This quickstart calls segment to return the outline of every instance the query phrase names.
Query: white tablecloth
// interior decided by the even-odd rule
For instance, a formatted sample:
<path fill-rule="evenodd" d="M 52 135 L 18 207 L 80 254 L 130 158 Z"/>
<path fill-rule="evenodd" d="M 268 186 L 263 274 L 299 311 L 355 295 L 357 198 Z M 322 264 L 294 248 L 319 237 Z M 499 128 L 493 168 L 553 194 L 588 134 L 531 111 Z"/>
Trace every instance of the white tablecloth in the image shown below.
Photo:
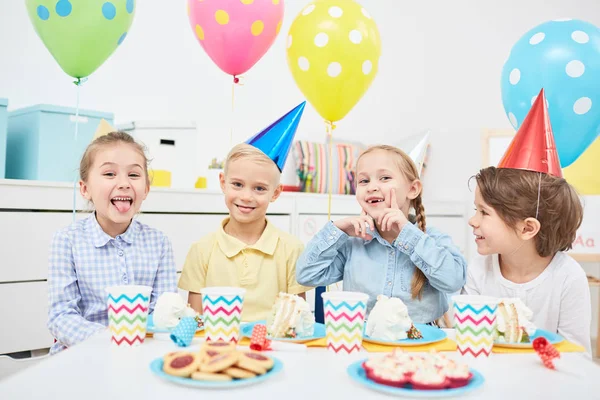
<path fill-rule="evenodd" d="M 135 348 L 118 348 L 110 345 L 108 333 L 101 333 L 80 344 L 41 362 L 0 382 L 0 399 L 58 399 L 63 400 L 112 399 L 203 399 L 207 396 L 220 399 L 279 399 L 283 400 L 302 399 L 387 399 L 391 397 L 367 389 L 352 381 L 347 374 L 346 367 L 351 363 L 377 353 L 362 352 L 352 355 L 336 355 L 322 348 L 312 348 L 305 352 L 279 352 L 271 354 L 284 362 L 284 369 L 279 375 L 256 385 L 230 390 L 211 390 L 183 387 L 156 377 L 149 369 L 149 364 L 153 360 L 177 348 L 168 338 L 147 339 L 143 345 Z M 486 380 L 482 388 L 463 398 L 499 399 L 503 400 L 526 399 L 600 399 L 600 367 L 580 353 L 563 353 L 556 372 L 543 367 L 537 355 L 531 354 L 493 354 L 489 359 L 473 361 L 470 365 L 481 372 Z M 195 339 L 191 349 L 197 349 L 202 339 Z M 459 353 L 445 353 L 451 357 L 458 359 Z"/>

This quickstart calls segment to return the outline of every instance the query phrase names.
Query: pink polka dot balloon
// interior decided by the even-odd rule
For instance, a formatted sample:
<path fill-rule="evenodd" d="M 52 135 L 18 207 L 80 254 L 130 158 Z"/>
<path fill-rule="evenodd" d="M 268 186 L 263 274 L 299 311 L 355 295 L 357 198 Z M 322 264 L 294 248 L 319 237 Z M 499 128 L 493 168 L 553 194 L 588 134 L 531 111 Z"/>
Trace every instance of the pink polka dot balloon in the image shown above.
<path fill-rule="evenodd" d="M 281 27 L 284 13 L 284 7 L 283 0 L 188 0 L 188 14 L 192 30 L 203 49 L 217 66 L 226 73 L 234 76 L 243 74 L 256 64 L 269 49 L 273 43 Z"/>

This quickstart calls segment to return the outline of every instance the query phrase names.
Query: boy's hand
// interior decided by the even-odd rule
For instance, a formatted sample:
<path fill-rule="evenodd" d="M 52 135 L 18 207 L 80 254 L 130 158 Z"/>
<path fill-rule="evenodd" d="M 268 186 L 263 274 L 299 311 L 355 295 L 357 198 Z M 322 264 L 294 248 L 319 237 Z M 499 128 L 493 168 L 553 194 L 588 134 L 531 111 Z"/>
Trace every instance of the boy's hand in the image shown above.
<path fill-rule="evenodd" d="M 403 212 L 398 206 L 394 189 L 391 189 L 390 194 L 390 201 L 389 208 L 384 209 L 377 221 L 381 231 L 386 231 L 393 232 L 398 236 L 402 228 L 408 221 L 407 217 Z"/>
<path fill-rule="evenodd" d="M 366 232 L 366 228 L 367 224 L 373 232 L 375 229 L 374 222 L 372 218 L 366 214 L 366 213 L 363 209 L 360 216 L 343 218 L 334 222 L 334 225 L 348 235 L 354 237 L 360 237 L 366 240 L 371 240 L 373 236 Z"/>

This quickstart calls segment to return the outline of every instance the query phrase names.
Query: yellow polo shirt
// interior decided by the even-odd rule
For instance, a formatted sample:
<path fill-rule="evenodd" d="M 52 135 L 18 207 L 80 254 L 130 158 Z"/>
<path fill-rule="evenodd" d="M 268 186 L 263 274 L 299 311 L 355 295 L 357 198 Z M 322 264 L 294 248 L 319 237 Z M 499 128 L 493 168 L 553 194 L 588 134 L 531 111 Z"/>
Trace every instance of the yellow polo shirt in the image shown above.
<path fill-rule="evenodd" d="M 226 233 L 223 228 L 230 218 L 226 218 L 222 223 L 220 229 L 204 237 L 192 245 L 188 253 L 178 285 L 183 290 L 198 293 L 205 287 L 222 286 L 232 286 L 246 289 L 243 306 L 242 321 L 253 321 L 266 319 L 270 312 L 279 292 L 294 294 L 306 292 L 309 288 L 299 285 L 296 280 L 296 262 L 304 247 L 299 239 L 277 228 L 268 221 L 265 229 L 258 241 L 254 245 L 249 245 Z"/>

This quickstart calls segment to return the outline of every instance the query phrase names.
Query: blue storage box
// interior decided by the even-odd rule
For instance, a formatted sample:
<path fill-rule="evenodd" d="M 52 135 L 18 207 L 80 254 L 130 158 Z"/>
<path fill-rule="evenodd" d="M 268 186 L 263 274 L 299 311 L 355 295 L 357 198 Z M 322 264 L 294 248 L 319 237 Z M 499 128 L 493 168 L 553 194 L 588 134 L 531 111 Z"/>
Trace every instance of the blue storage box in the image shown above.
<path fill-rule="evenodd" d="M 4 98 L 0 98 L 0 179 L 3 179 L 5 176 L 5 161 L 6 157 L 7 127 L 7 110 L 8 100 Z"/>
<path fill-rule="evenodd" d="M 49 105 L 38 105 L 15 110 L 8 113 L 6 172 L 6 178 L 17 179 L 54 181 L 72 181 L 79 178 L 78 170 L 81 157 L 85 149 L 92 140 L 102 118 L 112 125 L 114 117 L 112 113 L 106 113 L 87 110 L 80 110 L 76 120 L 76 109 Z M 78 133 L 75 139 L 75 131 L 76 121 L 78 121 Z"/>

